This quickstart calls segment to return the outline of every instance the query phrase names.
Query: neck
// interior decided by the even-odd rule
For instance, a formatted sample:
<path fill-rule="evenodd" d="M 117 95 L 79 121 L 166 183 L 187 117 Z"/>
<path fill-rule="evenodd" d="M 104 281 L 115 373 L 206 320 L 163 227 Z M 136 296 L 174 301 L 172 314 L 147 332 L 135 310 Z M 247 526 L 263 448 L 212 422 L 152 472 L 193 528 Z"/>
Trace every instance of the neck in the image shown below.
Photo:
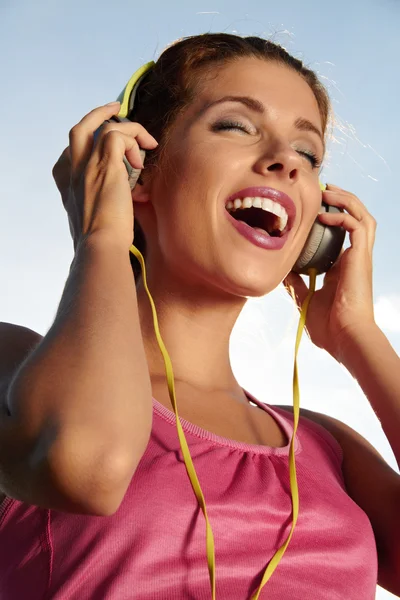
<path fill-rule="evenodd" d="M 212 294 L 204 290 L 188 286 L 183 287 L 170 279 L 166 281 L 162 276 L 152 277 L 149 270 L 148 277 L 148 286 L 156 307 L 160 333 L 172 362 L 175 381 L 180 381 L 202 391 L 224 391 L 237 395 L 241 389 L 232 372 L 229 355 L 229 342 L 232 329 L 246 301 L 244 298 L 235 298 L 226 294 Z M 137 293 L 141 327 L 151 379 L 154 381 L 165 376 L 165 365 L 155 336 L 151 307 L 142 280 L 137 285 Z"/>

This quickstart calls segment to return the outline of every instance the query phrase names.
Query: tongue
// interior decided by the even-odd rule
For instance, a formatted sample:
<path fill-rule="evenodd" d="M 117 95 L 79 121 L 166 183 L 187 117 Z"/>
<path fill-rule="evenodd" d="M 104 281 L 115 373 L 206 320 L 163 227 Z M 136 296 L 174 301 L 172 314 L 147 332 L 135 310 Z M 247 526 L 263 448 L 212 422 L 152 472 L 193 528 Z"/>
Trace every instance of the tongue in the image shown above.
<path fill-rule="evenodd" d="M 258 227 L 252 227 L 255 231 L 259 231 L 258 232 L 267 236 L 270 237 L 269 233 L 263 229 Z M 246 224 L 243 220 L 239 220 L 238 218 L 238 222 L 242 222 Z"/>
<path fill-rule="evenodd" d="M 269 236 L 269 233 L 268 232 L 261 228 L 255 227 L 253 227 L 254 230 L 266 235 Z"/>

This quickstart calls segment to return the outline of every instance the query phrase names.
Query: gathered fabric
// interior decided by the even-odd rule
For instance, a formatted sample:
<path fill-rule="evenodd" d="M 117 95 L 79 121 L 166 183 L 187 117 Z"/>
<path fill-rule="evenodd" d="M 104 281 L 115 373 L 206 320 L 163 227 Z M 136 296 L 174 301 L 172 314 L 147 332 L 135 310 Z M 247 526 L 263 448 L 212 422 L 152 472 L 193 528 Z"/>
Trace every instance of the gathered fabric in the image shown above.
<path fill-rule="evenodd" d="M 26 598 L 32 600 L 211 600 L 211 591 L 207 566 L 205 522 L 187 474 L 177 434 L 174 413 L 153 398 L 153 422 L 150 440 L 118 511 L 109 517 L 78 515 L 43 509 L 7 498 L 0 507 L 0 598 L 7 600 Z M 281 448 L 247 444 L 218 436 L 182 419 L 181 423 L 206 501 L 208 514 L 215 538 L 216 600 L 249 600 L 258 588 L 267 564 L 288 535 L 291 527 L 291 496 L 289 474 L 289 444 L 293 431 L 293 416 L 286 411 L 261 402 L 246 392 L 250 401 L 271 415 L 286 434 L 287 445 Z M 295 439 L 296 468 L 299 493 L 299 517 L 290 543 L 276 570 L 260 593 L 260 600 L 302 600 L 314 598 L 321 600 L 374 600 L 376 590 L 378 565 L 375 539 L 368 516 L 347 494 L 342 473 L 342 450 L 333 436 L 321 426 L 301 416 Z"/>

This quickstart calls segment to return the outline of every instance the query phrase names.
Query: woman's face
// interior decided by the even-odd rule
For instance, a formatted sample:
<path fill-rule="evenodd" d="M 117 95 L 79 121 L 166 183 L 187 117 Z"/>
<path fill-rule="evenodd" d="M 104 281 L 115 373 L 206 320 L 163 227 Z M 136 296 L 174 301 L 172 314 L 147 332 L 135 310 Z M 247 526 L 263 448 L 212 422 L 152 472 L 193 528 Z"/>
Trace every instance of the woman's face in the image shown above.
<path fill-rule="evenodd" d="M 317 101 L 310 87 L 295 71 L 283 65 L 254 58 L 244 58 L 217 69 L 201 81 L 193 102 L 177 118 L 172 127 L 161 172 L 152 176 L 148 203 L 138 206 L 139 219 L 145 231 L 153 276 L 158 268 L 171 277 L 175 275 L 189 284 L 239 296 L 261 296 L 275 288 L 291 269 L 302 249 L 321 204 L 318 174 L 324 151 L 322 126 Z M 228 212 L 227 202 L 244 201 L 239 212 Z M 280 213 L 280 219 L 271 215 L 270 210 Z M 283 237 L 278 230 L 283 227 Z"/>

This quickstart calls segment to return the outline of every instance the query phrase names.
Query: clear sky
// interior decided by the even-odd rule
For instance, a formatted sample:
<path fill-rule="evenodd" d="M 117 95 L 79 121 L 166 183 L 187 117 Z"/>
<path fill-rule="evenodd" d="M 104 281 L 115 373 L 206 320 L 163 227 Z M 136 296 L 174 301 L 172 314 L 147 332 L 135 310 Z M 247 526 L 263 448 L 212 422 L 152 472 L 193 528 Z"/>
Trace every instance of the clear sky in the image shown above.
<path fill-rule="evenodd" d="M 397 226 L 400 222 L 400 200 L 396 182 L 400 121 L 398 116 L 400 40 L 400 0 L 337 0 L 333 3 L 310 0 L 269 3 L 264 0 L 211 0 L 134 2 L 78 0 L 0 0 L 1 97 L 0 173 L 1 177 L 0 216 L 0 320 L 26 325 L 44 334 L 52 322 L 64 286 L 73 252 L 66 217 L 50 171 L 61 150 L 67 145 L 69 128 L 93 107 L 115 99 L 135 69 L 148 60 L 156 58 L 166 45 L 182 36 L 216 31 L 271 37 L 318 72 L 329 89 L 336 117 L 336 124 L 322 178 L 351 191 L 361 198 L 378 222 L 374 264 L 376 318 L 395 348 L 400 351 L 400 276 Z M 249 301 L 233 332 L 231 349 L 233 365 L 240 383 L 261 400 L 273 404 L 291 404 L 292 356 L 297 315 L 284 291 L 280 288 L 267 297 Z M 394 456 L 370 405 L 348 373 L 305 338 L 302 345 L 300 362 L 301 406 L 337 417 L 364 435 L 397 471 Z M 394 597 L 378 588 L 378 600 Z"/>

